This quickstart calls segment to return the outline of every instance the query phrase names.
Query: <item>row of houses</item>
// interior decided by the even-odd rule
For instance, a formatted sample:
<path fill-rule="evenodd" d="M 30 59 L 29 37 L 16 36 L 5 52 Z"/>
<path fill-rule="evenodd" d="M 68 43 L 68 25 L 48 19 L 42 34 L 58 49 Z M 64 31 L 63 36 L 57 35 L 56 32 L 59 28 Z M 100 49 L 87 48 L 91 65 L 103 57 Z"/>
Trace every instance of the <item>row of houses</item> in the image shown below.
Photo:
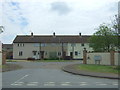
<path fill-rule="evenodd" d="M 53 35 L 33 35 L 33 33 L 30 34 L 32 35 L 17 35 L 13 42 L 13 59 L 26 59 L 30 58 L 39 59 L 83 59 L 83 51 L 85 47 L 88 51 L 93 51 L 93 50 L 89 45 L 89 38 L 92 36 L 86 35 L 81 35 L 81 33 L 78 34 L 80 35 L 56 35 L 54 32 Z"/>

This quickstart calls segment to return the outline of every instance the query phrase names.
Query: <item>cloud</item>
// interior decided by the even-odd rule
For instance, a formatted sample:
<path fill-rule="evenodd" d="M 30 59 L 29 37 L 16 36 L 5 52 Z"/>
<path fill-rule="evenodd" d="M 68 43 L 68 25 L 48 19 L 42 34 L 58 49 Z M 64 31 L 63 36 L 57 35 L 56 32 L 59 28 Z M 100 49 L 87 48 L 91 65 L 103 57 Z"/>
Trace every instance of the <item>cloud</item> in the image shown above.
<path fill-rule="evenodd" d="M 71 9 L 67 4 L 68 3 L 62 2 L 55 2 L 51 4 L 51 10 L 57 12 L 58 12 L 59 15 L 65 15 L 69 13 L 70 13 Z"/>
<path fill-rule="evenodd" d="M 110 19 L 110 17 L 117 13 L 117 9 L 114 2 L 118 1 L 116 0 L 58 0 L 60 1 L 56 0 L 23 0 L 26 2 L 22 2 L 22 0 L 9 0 L 4 3 L 5 4 L 3 8 L 4 8 L 3 12 L 3 22 L 5 26 L 5 31 L 1 34 L 2 36 L 0 39 L 1 41 L 2 39 L 3 43 L 12 43 L 13 40 L 17 34 L 20 35 L 24 35 L 29 34 L 29 32 L 30 30 L 34 32 L 34 34 L 45 34 L 43 35 L 49 34 L 49 35 L 53 33 L 53 31 L 57 33 L 55 34 L 64 34 L 62 35 L 68 34 L 66 35 L 75 34 L 79 35 L 77 34 L 80 32 L 83 34 L 92 34 L 95 32 L 94 28 L 97 28 L 101 23 L 106 22 L 104 23 L 109 23 Z M 0 19 L 2 18 L 0 15 Z"/>
<path fill-rule="evenodd" d="M 23 13 L 20 7 L 20 3 L 19 2 L 15 2 L 11 1 L 13 2 L 5 2 L 4 5 L 4 9 L 5 17 L 8 18 L 9 21 L 14 24 L 19 25 L 20 28 L 25 28 L 29 23 L 27 17 L 26 18 L 24 14 L 26 13 Z"/>

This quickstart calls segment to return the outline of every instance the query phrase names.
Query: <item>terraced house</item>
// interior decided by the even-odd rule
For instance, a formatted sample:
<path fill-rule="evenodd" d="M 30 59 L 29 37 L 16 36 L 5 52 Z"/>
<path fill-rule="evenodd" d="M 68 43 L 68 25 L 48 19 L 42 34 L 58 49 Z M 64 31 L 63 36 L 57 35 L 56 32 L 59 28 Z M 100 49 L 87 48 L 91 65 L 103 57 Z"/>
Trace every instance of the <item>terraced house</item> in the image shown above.
<path fill-rule="evenodd" d="M 33 35 L 33 33 L 30 34 L 32 35 L 17 35 L 13 42 L 13 59 L 26 59 L 30 58 L 41 59 L 82 59 L 83 57 L 83 49 L 86 48 L 88 52 L 89 51 L 93 51 L 93 49 L 89 47 L 89 44 L 88 39 L 91 37 L 87 35 L 81 35 L 81 33 L 78 34 L 80 35 L 55 35 L 55 33 L 52 34 L 54 35 Z"/>

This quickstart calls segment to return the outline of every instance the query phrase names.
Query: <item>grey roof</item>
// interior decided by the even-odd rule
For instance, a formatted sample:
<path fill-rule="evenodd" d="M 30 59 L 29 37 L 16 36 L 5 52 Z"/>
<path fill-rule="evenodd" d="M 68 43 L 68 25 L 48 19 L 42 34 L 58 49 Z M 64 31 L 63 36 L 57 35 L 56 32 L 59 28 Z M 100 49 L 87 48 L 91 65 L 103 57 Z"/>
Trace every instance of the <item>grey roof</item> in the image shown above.
<path fill-rule="evenodd" d="M 17 35 L 13 42 L 14 43 L 88 43 L 89 42 L 88 39 L 92 36 L 84 35 L 81 36 L 77 35 L 55 35 L 57 36 L 49 35 L 32 35 L 34 36 L 28 35 Z"/>

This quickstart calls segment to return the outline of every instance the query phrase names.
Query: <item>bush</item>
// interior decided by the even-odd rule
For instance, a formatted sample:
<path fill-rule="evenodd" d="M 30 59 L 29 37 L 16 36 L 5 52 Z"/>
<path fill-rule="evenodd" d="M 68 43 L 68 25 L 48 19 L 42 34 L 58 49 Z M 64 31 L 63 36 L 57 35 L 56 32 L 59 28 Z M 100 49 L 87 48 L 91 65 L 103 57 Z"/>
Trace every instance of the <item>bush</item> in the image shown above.
<path fill-rule="evenodd" d="M 27 60 L 34 61 L 36 59 L 34 58 L 31 57 L 27 58 Z"/>

